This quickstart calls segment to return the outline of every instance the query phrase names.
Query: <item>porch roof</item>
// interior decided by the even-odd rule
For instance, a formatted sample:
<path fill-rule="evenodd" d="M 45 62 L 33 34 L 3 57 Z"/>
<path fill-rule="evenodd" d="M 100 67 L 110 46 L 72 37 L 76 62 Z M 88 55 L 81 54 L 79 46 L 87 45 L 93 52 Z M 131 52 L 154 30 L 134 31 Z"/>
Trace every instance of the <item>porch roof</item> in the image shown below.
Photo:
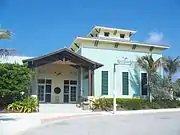
<path fill-rule="evenodd" d="M 28 67 L 32 68 L 41 66 L 46 64 L 50 64 L 58 61 L 61 61 L 62 64 L 64 61 L 64 65 L 67 61 L 68 64 L 72 66 L 76 66 L 89 67 L 93 69 L 96 69 L 103 66 L 104 65 L 97 62 L 91 60 L 76 53 L 75 53 L 72 51 L 66 48 L 62 48 L 64 49 L 61 49 L 51 53 L 37 57 L 29 59 L 23 60 L 23 63 L 28 63 Z"/>

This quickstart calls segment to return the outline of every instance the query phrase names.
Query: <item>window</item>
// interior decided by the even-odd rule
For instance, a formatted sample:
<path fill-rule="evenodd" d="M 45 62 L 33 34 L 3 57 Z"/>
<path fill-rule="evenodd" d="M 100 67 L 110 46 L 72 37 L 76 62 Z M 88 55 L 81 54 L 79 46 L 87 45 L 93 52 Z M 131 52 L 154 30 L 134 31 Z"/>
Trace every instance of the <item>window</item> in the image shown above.
<path fill-rule="evenodd" d="M 110 33 L 108 32 L 104 32 L 104 36 L 107 37 L 108 37 Z"/>
<path fill-rule="evenodd" d="M 77 85 L 77 81 L 75 80 L 71 80 L 70 83 L 72 85 Z"/>
<path fill-rule="evenodd" d="M 108 71 L 102 71 L 102 95 L 108 95 Z"/>
<path fill-rule="evenodd" d="M 45 79 L 38 79 L 38 84 L 45 84 Z"/>
<path fill-rule="evenodd" d="M 141 73 L 141 95 L 147 95 L 147 85 L 146 87 L 147 81 L 147 73 Z"/>
<path fill-rule="evenodd" d="M 122 72 L 122 94 L 125 95 L 129 95 L 129 79 L 128 72 Z"/>
<path fill-rule="evenodd" d="M 120 34 L 120 38 L 124 38 L 125 36 L 125 34 Z"/>

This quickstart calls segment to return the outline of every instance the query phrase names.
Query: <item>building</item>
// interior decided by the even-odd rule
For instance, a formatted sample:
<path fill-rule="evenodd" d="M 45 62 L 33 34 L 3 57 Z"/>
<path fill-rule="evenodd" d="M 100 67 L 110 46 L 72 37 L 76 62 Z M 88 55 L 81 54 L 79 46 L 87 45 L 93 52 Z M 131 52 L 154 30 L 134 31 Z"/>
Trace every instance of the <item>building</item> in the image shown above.
<path fill-rule="evenodd" d="M 147 90 L 144 86 L 147 82 L 147 74 L 141 69 L 137 66 L 136 61 L 137 57 L 140 57 L 148 54 L 152 54 L 153 58 L 157 59 L 161 57 L 164 50 L 170 48 L 165 45 L 160 45 L 141 43 L 132 41 L 131 37 L 137 32 L 133 30 L 129 30 L 95 26 L 91 31 L 86 37 L 77 37 L 73 42 L 68 49 L 66 48 L 52 52 L 46 55 L 25 60 L 23 61 L 28 63 L 29 67 L 34 68 L 36 75 L 32 84 L 33 86 L 33 95 L 38 95 L 40 102 L 61 103 L 73 103 L 77 102 L 80 96 L 100 96 L 104 95 L 113 96 L 113 67 L 115 63 L 119 63 L 116 67 L 116 92 L 117 96 L 124 97 L 129 97 L 147 95 Z M 159 67 L 158 72 L 163 75 L 163 70 Z"/>

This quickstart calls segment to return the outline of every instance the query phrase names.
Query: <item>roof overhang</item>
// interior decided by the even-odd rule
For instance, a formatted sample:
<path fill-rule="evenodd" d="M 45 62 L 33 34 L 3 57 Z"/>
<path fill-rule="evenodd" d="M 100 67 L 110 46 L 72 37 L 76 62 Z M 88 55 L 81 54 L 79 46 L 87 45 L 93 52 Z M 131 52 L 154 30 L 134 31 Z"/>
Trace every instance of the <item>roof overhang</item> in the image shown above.
<path fill-rule="evenodd" d="M 28 67 L 33 68 L 48 64 L 57 63 L 60 61 L 62 62 L 60 63 L 69 64 L 71 66 L 76 66 L 80 67 L 96 69 L 103 66 L 103 64 L 98 63 L 91 60 L 87 58 L 73 52 L 66 48 L 59 50 L 45 55 L 29 59 L 25 60 L 23 60 L 23 63 L 28 63 Z"/>
<path fill-rule="evenodd" d="M 158 48 L 164 50 L 169 48 L 169 46 L 165 45 L 150 44 L 145 43 L 133 42 L 126 41 L 116 40 L 112 40 L 97 38 L 91 38 L 77 37 L 74 41 L 70 46 L 70 48 L 74 48 L 74 44 L 78 42 L 89 41 L 94 41 L 94 42 L 96 41 L 110 43 L 117 43 L 126 45 L 130 45 L 134 46 L 133 45 L 145 47 L 151 47 Z"/>

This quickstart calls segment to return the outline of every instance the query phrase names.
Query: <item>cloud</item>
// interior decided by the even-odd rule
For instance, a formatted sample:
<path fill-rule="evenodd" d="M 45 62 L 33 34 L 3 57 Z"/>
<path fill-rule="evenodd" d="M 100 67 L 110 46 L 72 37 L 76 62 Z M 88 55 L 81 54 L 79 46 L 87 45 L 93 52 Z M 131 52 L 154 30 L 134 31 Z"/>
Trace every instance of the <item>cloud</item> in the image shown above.
<path fill-rule="evenodd" d="M 158 32 L 152 31 L 154 32 L 150 32 L 148 35 L 148 38 L 146 40 L 147 43 L 160 44 L 164 43 L 164 34 L 162 32 Z"/>

